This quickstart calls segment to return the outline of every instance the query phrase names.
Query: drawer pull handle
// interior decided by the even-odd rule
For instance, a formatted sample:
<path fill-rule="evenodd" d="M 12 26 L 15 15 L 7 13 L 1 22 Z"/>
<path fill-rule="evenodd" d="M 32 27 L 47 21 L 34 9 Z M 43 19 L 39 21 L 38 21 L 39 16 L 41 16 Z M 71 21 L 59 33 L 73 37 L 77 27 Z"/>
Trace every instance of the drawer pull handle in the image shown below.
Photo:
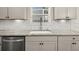
<path fill-rule="evenodd" d="M 41 46 L 41 43 L 40 44 Z"/>
<path fill-rule="evenodd" d="M 41 43 L 42 45 L 44 44 L 42 43 Z"/>
<path fill-rule="evenodd" d="M 43 43 L 40 43 L 40 45 L 43 45 Z"/>
<path fill-rule="evenodd" d="M 71 44 L 75 44 L 77 43 L 73 43 Z"/>

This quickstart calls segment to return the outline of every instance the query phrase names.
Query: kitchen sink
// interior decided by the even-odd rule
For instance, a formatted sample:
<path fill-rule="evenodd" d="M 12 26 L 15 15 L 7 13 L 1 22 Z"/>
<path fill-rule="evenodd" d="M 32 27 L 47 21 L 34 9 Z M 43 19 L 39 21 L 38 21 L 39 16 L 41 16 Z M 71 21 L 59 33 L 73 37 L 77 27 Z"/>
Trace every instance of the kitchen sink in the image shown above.
<path fill-rule="evenodd" d="M 28 34 L 31 35 L 48 35 L 53 33 L 50 31 L 32 31 Z"/>

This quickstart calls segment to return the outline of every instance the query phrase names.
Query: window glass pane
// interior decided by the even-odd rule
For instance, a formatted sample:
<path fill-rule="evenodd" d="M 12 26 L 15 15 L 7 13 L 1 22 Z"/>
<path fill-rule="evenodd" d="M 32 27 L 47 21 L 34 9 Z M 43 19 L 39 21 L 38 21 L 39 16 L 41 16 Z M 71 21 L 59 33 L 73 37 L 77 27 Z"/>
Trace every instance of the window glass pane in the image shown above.
<path fill-rule="evenodd" d="M 43 18 L 43 16 L 39 15 L 40 16 L 36 15 L 33 15 L 33 20 L 39 20 Z"/>
<path fill-rule="evenodd" d="M 44 16 L 44 20 L 48 20 L 48 16 Z"/>
<path fill-rule="evenodd" d="M 43 9 L 43 7 L 33 7 L 33 9 Z"/>
<path fill-rule="evenodd" d="M 38 22 L 40 22 L 40 20 L 44 21 L 48 21 L 48 7 L 34 7 L 32 8 L 32 12 L 33 16 L 32 14 L 33 18 L 32 17 L 33 21 Z"/>
<path fill-rule="evenodd" d="M 43 10 L 33 10 L 33 14 L 43 14 Z"/>
<path fill-rule="evenodd" d="M 33 9 L 48 9 L 48 7 L 33 7 Z"/>
<path fill-rule="evenodd" d="M 44 10 L 44 14 L 48 14 L 48 10 Z"/>
<path fill-rule="evenodd" d="M 35 20 L 38 21 L 36 20 L 40 21 L 42 18 L 42 21 L 48 20 L 48 16 L 39 15 L 41 16 L 34 15 L 33 18 L 34 22 Z"/>
<path fill-rule="evenodd" d="M 48 9 L 48 7 L 41 7 L 44 9 Z"/>

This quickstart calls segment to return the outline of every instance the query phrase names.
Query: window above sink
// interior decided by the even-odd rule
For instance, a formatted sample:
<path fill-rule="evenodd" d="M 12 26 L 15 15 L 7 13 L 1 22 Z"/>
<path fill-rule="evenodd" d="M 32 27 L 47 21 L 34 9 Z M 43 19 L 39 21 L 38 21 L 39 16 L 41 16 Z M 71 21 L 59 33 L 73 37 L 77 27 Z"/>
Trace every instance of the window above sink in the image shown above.
<path fill-rule="evenodd" d="M 35 22 L 40 22 L 40 19 L 44 20 L 42 21 L 44 22 L 48 22 L 48 16 L 49 12 L 48 9 L 50 8 L 46 7 L 32 7 L 32 21 Z"/>

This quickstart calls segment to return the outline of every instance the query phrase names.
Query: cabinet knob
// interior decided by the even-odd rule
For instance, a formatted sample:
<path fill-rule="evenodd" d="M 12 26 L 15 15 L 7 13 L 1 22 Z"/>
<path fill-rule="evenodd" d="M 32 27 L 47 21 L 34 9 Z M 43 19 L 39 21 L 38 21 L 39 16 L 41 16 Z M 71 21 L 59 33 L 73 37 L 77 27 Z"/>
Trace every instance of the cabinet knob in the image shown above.
<path fill-rule="evenodd" d="M 43 45 L 43 43 L 40 43 L 40 45 Z"/>
<path fill-rule="evenodd" d="M 75 39 L 74 37 L 73 39 Z"/>
<path fill-rule="evenodd" d="M 41 46 L 41 43 L 40 44 Z"/>

